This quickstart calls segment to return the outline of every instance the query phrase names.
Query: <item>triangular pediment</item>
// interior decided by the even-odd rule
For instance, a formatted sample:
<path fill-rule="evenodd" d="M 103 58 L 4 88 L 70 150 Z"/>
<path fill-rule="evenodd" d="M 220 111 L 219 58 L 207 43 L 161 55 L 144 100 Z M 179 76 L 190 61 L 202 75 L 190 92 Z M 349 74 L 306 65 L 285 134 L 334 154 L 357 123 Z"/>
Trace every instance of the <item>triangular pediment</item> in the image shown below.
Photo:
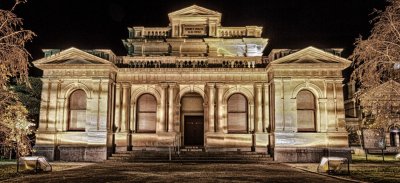
<path fill-rule="evenodd" d="M 102 58 L 96 56 L 76 48 L 72 47 L 72 48 L 67 49 L 60 52 L 56 54 L 37 60 L 33 62 L 34 65 L 53 64 L 59 64 L 57 65 L 65 64 L 63 65 L 72 64 L 76 65 L 97 64 L 110 64 L 111 62 Z"/>
<path fill-rule="evenodd" d="M 345 64 L 350 65 L 351 61 L 333 54 L 316 48 L 311 46 L 296 52 L 272 61 L 271 63 L 274 64 Z"/>
<path fill-rule="evenodd" d="M 180 10 L 175 11 L 168 14 L 169 17 L 177 17 L 194 16 L 221 16 L 221 13 L 199 6 L 195 5 L 193 5 L 186 8 L 184 8 Z"/>

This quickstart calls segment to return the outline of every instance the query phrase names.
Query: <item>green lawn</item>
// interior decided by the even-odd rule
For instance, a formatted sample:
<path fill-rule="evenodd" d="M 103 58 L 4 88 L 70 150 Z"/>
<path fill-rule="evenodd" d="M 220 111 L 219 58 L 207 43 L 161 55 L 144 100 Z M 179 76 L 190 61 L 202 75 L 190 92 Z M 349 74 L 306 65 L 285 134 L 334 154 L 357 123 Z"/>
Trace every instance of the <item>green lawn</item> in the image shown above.
<path fill-rule="evenodd" d="M 371 182 L 400 182 L 400 161 L 394 159 L 394 155 L 385 155 L 385 162 L 382 161 L 382 155 L 374 154 L 375 155 L 369 154 L 368 157 L 368 162 L 365 158 L 365 156 L 359 156 L 353 155 L 353 162 L 351 165 L 351 177 L 355 179 L 360 180 Z"/>

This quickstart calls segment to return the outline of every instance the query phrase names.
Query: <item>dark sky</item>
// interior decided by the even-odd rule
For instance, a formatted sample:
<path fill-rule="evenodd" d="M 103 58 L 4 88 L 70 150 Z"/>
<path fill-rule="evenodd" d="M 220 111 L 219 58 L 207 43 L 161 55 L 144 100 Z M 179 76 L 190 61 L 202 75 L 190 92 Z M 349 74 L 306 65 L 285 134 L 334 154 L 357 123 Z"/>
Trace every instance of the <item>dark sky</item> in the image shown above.
<path fill-rule="evenodd" d="M 265 52 L 267 55 L 272 48 L 302 48 L 311 45 L 321 48 L 336 47 L 341 47 L 345 48 L 344 56 L 351 54 L 353 41 L 360 35 L 367 36 L 371 28 L 369 20 L 373 18 L 371 14 L 374 8 L 383 10 L 386 0 L 272 0 L 200 0 L 196 1 L 190 0 L 181 1 L 159 0 L 144 0 L 140 1 L 132 0 L 28 0 L 28 2 L 18 7 L 16 11 L 17 15 L 24 19 L 24 28 L 33 30 L 38 36 L 28 45 L 28 49 L 32 54 L 34 60 L 42 57 L 41 48 L 56 48 L 65 49 L 72 46 L 83 49 L 107 48 L 112 50 L 118 55 L 127 55 L 120 39 L 125 39 L 128 35 L 127 26 L 168 26 L 168 13 L 194 4 L 217 11 L 222 13 L 222 26 L 237 26 L 256 25 L 263 26 L 263 36 L 271 39 Z M 4 2 L 12 0 L 0 0 L 0 8 L 4 8 Z"/>

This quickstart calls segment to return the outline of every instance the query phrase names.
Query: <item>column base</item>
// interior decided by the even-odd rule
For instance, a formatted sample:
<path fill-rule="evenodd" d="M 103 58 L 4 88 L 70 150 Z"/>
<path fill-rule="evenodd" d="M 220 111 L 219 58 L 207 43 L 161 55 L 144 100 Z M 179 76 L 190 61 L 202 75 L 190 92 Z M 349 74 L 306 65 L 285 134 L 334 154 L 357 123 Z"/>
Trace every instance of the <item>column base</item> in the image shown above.
<path fill-rule="evenodd" d="M 131 140 L 131 134 L 127 132 L 119 132 L 121 133 L 116 133 L 114 134 L 115 148 L 115 152 L 128 151 L 130 151 L 132 148 L 130 144 Z"/>

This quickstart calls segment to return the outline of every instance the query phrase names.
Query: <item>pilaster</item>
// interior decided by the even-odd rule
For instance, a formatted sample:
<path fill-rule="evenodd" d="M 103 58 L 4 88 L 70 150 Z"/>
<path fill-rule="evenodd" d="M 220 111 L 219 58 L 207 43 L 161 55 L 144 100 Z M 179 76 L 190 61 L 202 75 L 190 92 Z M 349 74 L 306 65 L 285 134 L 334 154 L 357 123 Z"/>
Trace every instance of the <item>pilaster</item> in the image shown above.
<path fill-rule="evenodd" d="M 122 86 L 122 99 L 121 116 L 120 131 L 123 132 L 128 132 L 129 128 L 129 122 L 128 124 L 129 118 L 129 106 L 130 108 L 129 102 L 130 90 L 130 86 L 128 83 L 124 83 Z"/>
<path fill-rule="evenodd" d="M 255 118 L 254 123 L 255 121 L 254 128 L 255 132 L 258 133 L 263 132 L 262 117 L 262 85 L 261 83 L 257 83 L 254 85 L 255 91 Z"/>
<path fill-rule="evenodd" d="M 115 88 L 115 106 L 114 111 L 115 109 L 114 118 L 114 124 L 117 129 L 117 131 L 120 131 L 121 125 L 121 88 L 120 83 L 116 83 Z"/>
<path fill-rule="evenodd" d="M 213 83 L 207 83 L 208 93 L 208 114 L 209 120 L 208 118 L 209 125 L 208 132 L 215 132 L 215 84 Z"/>
<path fill-rule="evenodd" d="M 264 132 L 268 132 L 267 128 L 270 128 L 269 104 L 269 84 L 265 83 L 263 87 L 263 130 Z"/>
<path fill-rule="evenodd" d="M 176 87 L 176 84 L 174 83 L 169 83 L 168 94 L 168 132 L 174 132 L 174 99 L 174 91 Z"/>
<path fill-rule="evenodd" d="M 166 94 L 168 86 L 169 85 L 165 83 L 161 83 L 163 84 L 160 84 L 161 90 L 160 100 L 160 105 L 159 114 L 160 112 L 159 130 L 162 132 L 166 132 L 167 128 L 166 119 L 166 110 L 167 112 L 166 105 Z"/>
<path fill-rule="evenodd" d="M 225 86 L 223 83 L 218 83 L 216 84 L 217 92 L 217 125 L 216 132 L 223 132 L 224 129 L 223 128 L 224 123 L 223 112 L 223 97 Z"/>

